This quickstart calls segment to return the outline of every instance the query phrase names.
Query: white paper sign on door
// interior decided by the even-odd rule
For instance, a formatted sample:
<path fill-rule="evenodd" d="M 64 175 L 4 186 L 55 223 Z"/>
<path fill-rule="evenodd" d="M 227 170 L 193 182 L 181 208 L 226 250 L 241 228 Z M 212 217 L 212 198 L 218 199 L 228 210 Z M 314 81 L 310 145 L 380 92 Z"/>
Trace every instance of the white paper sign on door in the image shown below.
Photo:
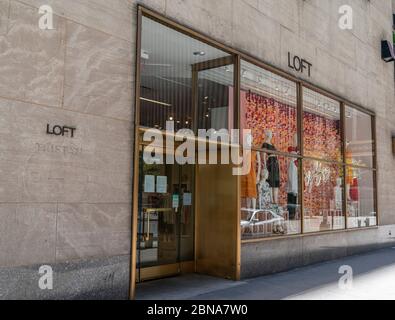
<path fill-rule="evenodd" d="M 191 206 L 192 204 L 192 194 L 190 193 L 184 193 L 183 198 L 183 205 L 186 206 Z"/>
<path fill-rule="evenodd" d="M 144 186 L 144 192 L 147 193 L 154 193 L 155 191 L 155 176 L 150 175 L 146 175 L 145 177 Z"/>
<path fill-rule="evenodd" d="M 167 193 L 167 177 L 165 176 L 158 176 L 157 178 L 157 182 L 156 189 L 157 193 L 161 193 L 162 194 Z"/>

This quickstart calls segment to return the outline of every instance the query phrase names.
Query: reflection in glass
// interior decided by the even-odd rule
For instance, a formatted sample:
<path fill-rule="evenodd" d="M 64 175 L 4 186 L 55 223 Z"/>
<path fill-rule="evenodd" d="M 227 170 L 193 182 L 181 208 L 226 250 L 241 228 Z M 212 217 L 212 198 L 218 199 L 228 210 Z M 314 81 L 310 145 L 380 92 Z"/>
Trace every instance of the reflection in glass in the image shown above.
<path fill-rule="evenodd" d="M 241 195 L 242 199 L 241 203 L 242 207 L 241 211 L 242 221 L 241 223 L 243 239 L 298 234 L 301 232 L 300 224 L 300 206 L 298 172 L 298 160 L 295 158 L 289 158 L 261 152 L 253 152 L 251 170 L 249 174 L 241 177 Z"/>
<path fill-rule="evenodd" d="M 338 165 L 317 161 L 303 160 L 304 180 L 304 232 L 306 233 L 345 229 L 345 219 L 343 211 L 343 169 Z"/>
<path fill-rule="evenodd" d="M 297 110 L 296 106 L 297 96 L 296 84 L 272 73 L 242 60 L 241 65 L 241 70 L 240 115 L 241 129 L 248 129 L 252 130 L 253 138 L 253 147 L 260 149 L 275 149 L 282 152 L 287 152 L 298 151 L 297 126 Z"/>
<path fill-rule="evenodd" d="M 233 71 L 233 65 L 227 65 L 221 67 L 204 70 L 198 72 L 199 83 L 198 84 L 198 128 L 208 130 L 212 129 L 216 130 L 229 129 L 233 128 L 233 96 L 234 92 L 233 87 L 234 76 Z"/>
<path fill-rule="evenodd" d="M 138 217 L 138 265 L 142 268 L 160 265 L 173 264 L 182 261 L 189 261 L 194 259 L 194 212 L 193 208 L 194 194 L 194 167 L 190 166 L 145 164 L 141 154 L 140 165 L 139 216 Z"/>
<path fill-rule="evenodd" d="M 346 106 L 346 146 L 347 146 L 346 153 L 346 163 L 350 165 L 362 166 L 366 167 L 373 168 L 374 143 L 373 139 L 372 120 L 371 116 L 353 108 Z"/>
<path fill-rule="evenodd" d="M 340 109 L 340 103 L 327 97 L 306 88 L 303 88 L 303 121 L 304 147 L 305 155 L 311 157 L 325 160 L 329 160 L 342 162 L 341 148 Z"/>
<path fill-rule="evenodd" d="M 229 54 L 167 27 L 148 18 L 143 16 L 142 25 L 141 62 L 140 126 L 164 130 L 166 126 L 166 121 L 174 121 L 176 132 L 180 129 L 197 129 L 199 125 L 203 125 L 202 129 L 213 124 L 228 127 L 228 119 L 233 113 L 228 111 L 230 103 L 229 98 L 230 87 L 233 83 L 233 67 L 229 67 Z M 198 90 L 198 115 L 194 106 L 194 97 Z M 223 65 L 220 63 L 223 58 Z"/>
<path fill-rule="evenodd" d="M 349 181 L 347 181 L 347 199 L 348 221 L 348 229 L 375 226 L 377 225 L 377 214 L 375 209 L 374 186 L 374 172 L 369 170 L 349 167 L 347 169 L 347 175 L 353 178 Z"/>

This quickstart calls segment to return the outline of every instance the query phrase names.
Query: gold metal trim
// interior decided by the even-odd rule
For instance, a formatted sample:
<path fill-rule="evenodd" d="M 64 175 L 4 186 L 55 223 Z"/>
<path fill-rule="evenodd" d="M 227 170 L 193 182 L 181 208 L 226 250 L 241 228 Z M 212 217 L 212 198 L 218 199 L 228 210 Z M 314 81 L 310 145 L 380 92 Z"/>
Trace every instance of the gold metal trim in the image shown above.
<path fill-rule="evenodd" d="M 136 292 L 136 284 L 137 276 L 140 276 L 140 272 L 136 272 L 137 264 L 137 252 L 138 222 L 138 201 L 139 179 L 139 134 L 140 112 L 140 77 L 141 55 L 141 37 L 142 11 L 138 7 L 137 14 L 136 43 L 136 57 L 135 80 L 135 106 L 134 149 L 134 161 L 132 166 L 133 170 L 133 185 L 132 190 L 133 194 L 132 199 L 133 199 L 132 208 L 131 245 L 130 270 L 129 298 L 134 301 Z"/>
<path fill-rule="evenodd" d="M 140 283 L 143 282 L 159 279 L 183 274 L 194 273 L 196 268 L 194 267 L 195 263 L 192 261 L 188 262 L 183 262 L 175 264 L 143 268 L 140 271 Z"/>
<path fill-rule="evenodd" d="M 236 189 L 237 199 L 236 232 L 236 239 L 237 243 L 236 246 L 235 259 L 236 265 L 235 276 L 235 280 L 241 280 L 241 242 L 242 236 L 240 220 L 241 222 L 241 177 L 237 176 L 237 191 Z M 234 62 L 234 108 L 233 117 L 234 126 L 237 130 L 241 128 L 241 116 L 240 118 L 241 110 L 240 94 L 241 88 L 240 78 L 241 72 L 241 61 L 240 56 L 236 56 Z"/>
<path fill-rule="evenodd" d="M 149 241 L 150 239 L 150 223 L 151 219 L 150 217 L 151 213 L 159 213 L 163 214 L 169 212 L 173 212 L 173 209 L 169 208 L 161 208 L 157 209 L 153 208 L 144 208 L 143 210 L 143 214 L 146 215 L 147 215 L 147 229 L 146 234 L 144 237 L 145 241 Z"/>
<path fill-rule="evenodd" d="M 314 236 L 326 235 L 344 233 L 361 231 L 374 230 L 378 230 L 380 226 L 373 226 L 371 227 L 356 228 L 348 229 L 335 230 L 331 231 L 315 232 L 301 234 L 289 235 L 272 237 L 262 238 L 252 239 L 248 239 L 242 240 L 242 244 L 258 243 L 279 240 L 284 240 L 295 239 Z"/>
<path fill-rule="evenodd" d="M 213 60 L 206 61 L 192 65 L 192 70 L 195 71 L 199 72 L 214 69 L 231 65 L 235 62 L 233 62 L 234 57 L 231 55 L 221 58 L 220 58 Z"/>

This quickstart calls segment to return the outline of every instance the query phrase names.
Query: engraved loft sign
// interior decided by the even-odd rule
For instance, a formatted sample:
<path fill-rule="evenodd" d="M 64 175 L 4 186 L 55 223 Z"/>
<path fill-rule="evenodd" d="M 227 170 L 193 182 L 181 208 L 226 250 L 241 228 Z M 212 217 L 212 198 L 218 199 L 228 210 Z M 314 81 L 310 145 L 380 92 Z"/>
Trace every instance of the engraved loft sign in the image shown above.
<path fill-rule="evenodd" d="M 65 137 L 64 136 L 72 138 L 74 138 L 75 132 L 76 132 L 76 128 L 66 126 L 62 126 L 58 125 L 52 126 L 49 124 L 47 124 L 47 129 L 46 133 L 49 135 L 61 136 Z"/>
<path fill-rule="evenodd" d="M 288 54 L 288 67 L 294 70 L 303 74 L 303 73 L 307 72 L 309 77 L 311 76 L 311 70 L 313 65 L 309 62 L 306 60 L 295 55 L 292 55 L 289 51 Z"/>

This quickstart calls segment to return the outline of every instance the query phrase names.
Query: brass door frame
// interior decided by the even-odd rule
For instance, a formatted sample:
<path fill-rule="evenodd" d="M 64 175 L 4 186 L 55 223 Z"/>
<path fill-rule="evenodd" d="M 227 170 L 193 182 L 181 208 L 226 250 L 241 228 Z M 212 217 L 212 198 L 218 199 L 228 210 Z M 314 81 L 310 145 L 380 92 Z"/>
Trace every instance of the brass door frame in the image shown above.
<path fill-rule="evenodd" d="M 135 283 L 141 283 L 147 281 L 159 279 L 183 274 L 194 273 L 196 272 L 196 261 L 179 261 L 175 263 L 142 268 L 137 266 L 137 254 L 140 249 L 137 248 L 138 240 L 138 230 L 136 230 L 136 254 Z M 148 214 L 148 229 L 144 238 L 149 237 L 150 231 L 149 223 L 150 221 L 150 213 L 162 213 L 174 211 L 172 208 L 143 208 L 143 215 Z M 142 148 L 147 144 L 142 141 L 140 141 L 141 133 L 139 128 L 138 133 L 138 155 L 142 150 Z M 194 217 L 194 221 L 196 218 L 196 204 L 195 197 L 193 197 Z M 196 186 L 197 165 L 195 165 L 194 170 L 195 180 L 193 184 L 194 189 Z M 196 231 L 196 225 L 194 225 L 194 240 L 195 242 Z M 163 153 L 166 154 L 167 149 L 162 149 Z M 138 208 L 137 211 L 137 220 L 136 224 L 138 225 Z M 195 243 L 194 241 L 194 255 L 196 252 Z M 136 158 L 137 164 L 140 160 L 140 158 Z M 178 240 L 181 241 L 181 234 Z M 140 170 L 138 170 L 138 174 L 140 174 Z M 139 186 L 137 186 L 137 190 L 139 190 Z"/>
<path fill-rule="evenodd" d="M 174 264 L 144 268 L 140 270 L 140 277 L 142 282 L 159 279 L 169 277 L 175 276 L 183 274 L 194 273 L 195 271 L 195 261 L 190 261 L 188 262 L 182 262 Z"/>

